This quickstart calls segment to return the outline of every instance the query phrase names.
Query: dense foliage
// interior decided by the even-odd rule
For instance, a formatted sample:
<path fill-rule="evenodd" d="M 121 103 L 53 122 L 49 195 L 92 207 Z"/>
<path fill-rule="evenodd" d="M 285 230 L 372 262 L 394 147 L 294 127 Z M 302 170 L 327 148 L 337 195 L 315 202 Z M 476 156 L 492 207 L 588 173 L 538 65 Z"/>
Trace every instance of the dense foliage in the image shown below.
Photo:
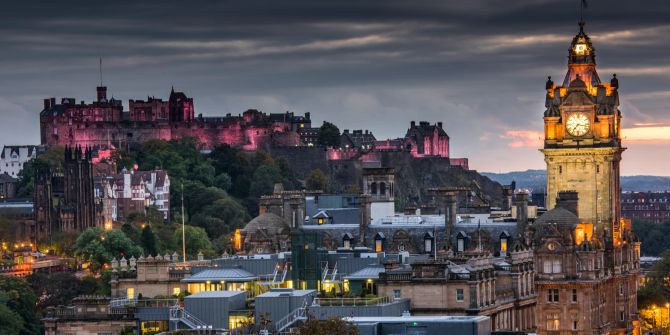
<path fill-rule="evenodd" d="M 670 221 L 666 221 L 660 224 L 643 221 L 633 220 L 633 228 L 642 243 L 641 246 L 641 254 L 647 256 L 658 256 L 670 248 L 670 240 L 666 238 L 670 235 Z"/>
<path fill-rule="evenodd" d="M 36 304 L 36 297 L 31 288 L 25 279 L 4 276 L 0 276 L 0 334 L 9 334 L 32 335 L 41 333 L 41 327 L 38 315 L 35 308 Z"/>
<path fill-rule="evenodd" d="M 320 129 L 318 140 L 318 144 L 329 147 L 339 147 L 341 143 L 340 132 L 339 128 L 335 124 L 325 121 L 324 121 Z"/>
<path fill-rule="evenodd" d="M 298 328 L 298 335 L 357 335 L 359 334 L 358 328 L 350 322 L 345 321 L 338 317 L 334 317 L 326 320 L 319 320 L 311 317 Z"/>

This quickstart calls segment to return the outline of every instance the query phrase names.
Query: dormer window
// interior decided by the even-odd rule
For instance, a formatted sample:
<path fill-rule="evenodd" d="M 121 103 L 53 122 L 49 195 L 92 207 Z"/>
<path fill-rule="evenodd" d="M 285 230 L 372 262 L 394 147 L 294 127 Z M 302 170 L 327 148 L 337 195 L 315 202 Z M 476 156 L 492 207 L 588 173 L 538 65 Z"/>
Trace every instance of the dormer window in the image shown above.
<path fill-rule="evenodd" d="M 457 236 L 457 252 L 463 252 L 464 250 L 465 244 L 465 240 L 467 236 L 464 232 L 459 232 Z"/>
<path fill-rule="evenodd" d="M 375 244 L 375 252 L 382 252 L 383 250 L 383 243 L 385 239 L 385 235 L 384 234 L 380 232 L 375 235 L 375 240 L 374 238 Z"/>
<path fill-rule="evenodd" d="M 342 244 L 343 248 L 350 249 L 351 249 L 351 243 L 353 239 L 353 237 L 351 234 L 347 233 L 343 236 Z"/>
<path fill-rule="evenodd" d="M 432 233 L 429 232 L 424 235 L 424 249 L 426 253 L 430 253 L 434 251 L 433 250 L 434 237 Z"/>
<path fill-rule="evenodd" d="M 508 248 L 508 244 L 510 236 L 510 234 L 505 231 L 503 231 L 500 236 L 500 254 L 501 256 L 505 256 Z"/>

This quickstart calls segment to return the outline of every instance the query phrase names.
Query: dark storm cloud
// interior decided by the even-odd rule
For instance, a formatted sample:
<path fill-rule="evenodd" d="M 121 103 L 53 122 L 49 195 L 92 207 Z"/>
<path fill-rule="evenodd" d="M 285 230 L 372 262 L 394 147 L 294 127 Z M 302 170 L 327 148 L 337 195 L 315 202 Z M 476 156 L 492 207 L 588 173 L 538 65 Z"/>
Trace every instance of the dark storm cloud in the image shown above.
<path fill-rule="evenodd" d="M 104 59 L 104 81 L 113 95 L 124 100 L 152 95 L 165 97 L 171 84 L 194 97 L 198 114 L 217 115 L 242 112 L 245 108 L 258 108 L 268 112 L 311 111 L 316 120 L 332 120 L 344 128 L 369 128 L 380 138 L 401 136 L 410 120 L 443 121 L 452 138 L 452 152 L 469 157 L 477 169 L 492 170 L 542 166 L 541 155 L 532 148 L 542 127 L 543 86 L 548 74 L 560 83 L 564 74 L 567 48 L 577 29 L 578 1 L 555 0 L 497 1 L 302 1 L 119 1 L 102 3 L 85 1 L 51 2 L 9 2 L 0 13 L 0 107 L 7 120 L 0 125 L 0 144 L 38 142 L 37 114 L 44 96 L 69 96 L 91 101 L 98 78 L 98 56 Z M 670 1 L 657 0 L 644 2 L 591 0 L 587 13 L 587 29 L 597 50 L 601 79 L 608 80 L 612 72 L 619 73 L 626 127 L 637 123 L 670 122 L 665 109 L 670 98 L 669 32 Z M 512 155 L 516 163 L 507 163 Z"/>

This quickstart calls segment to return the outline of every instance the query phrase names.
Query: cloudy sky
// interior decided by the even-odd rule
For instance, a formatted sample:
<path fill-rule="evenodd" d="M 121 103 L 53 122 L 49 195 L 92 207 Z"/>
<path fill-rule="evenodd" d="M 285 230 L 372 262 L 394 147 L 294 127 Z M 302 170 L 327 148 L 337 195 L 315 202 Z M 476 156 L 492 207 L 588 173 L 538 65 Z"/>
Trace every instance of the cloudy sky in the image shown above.
<path fill-rule="evenodd" d="M 126 103 L 129 98 L 142 99 L 149 95 L 166 98 L 171 85 L 195 98 L 196 112 L 208 115 L 238 114 L 251 107 L 268 112 L 311 112 L 314 122 L 333 121 L 343 129 L 370 129 L 378 139 L 403 136 L 411 120 L 442 121 L 452 140 L 451 145 L 453 157 L 469 157 L 472 169 L 494 172 L 544 167 L 543 158 L 539 151 L 544 105 L 544 84 L 549 74 L 560 82 L 565 74 L 567 49 L 578 28 L 578 0 L 358 1 L 116 1 L 23 1 L 6 2 L 0 12 L 0 145 L 39 143 L 38 115 L 44 97 L 73 97 L 91 102 L 99 82 L 98 57 L 103 57 L 103 80 L 110 94 Z M 586 29 L 597 51 L 598 70 L 603 81 L 618 73 L 626 140 L 622 174 L 670 175 L 670 115 L 667 110 L 670 100 L 670 1 L 589 0 Z"/>

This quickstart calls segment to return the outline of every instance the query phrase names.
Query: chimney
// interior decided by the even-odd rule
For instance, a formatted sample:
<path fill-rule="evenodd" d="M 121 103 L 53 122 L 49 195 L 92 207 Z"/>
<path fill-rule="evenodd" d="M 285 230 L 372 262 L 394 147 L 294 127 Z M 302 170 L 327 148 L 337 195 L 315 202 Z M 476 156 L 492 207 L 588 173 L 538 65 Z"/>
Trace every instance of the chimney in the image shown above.
<path fill-rule="evenodd" d="M 556 200 L 556 206 L 554 207 L 559 207 L 567 210 L 578 216 L 578 193 L 575 191 L 560 191 Z"/>
<path fill-rule="evenodd" d="M 437 124 L 438 128 L 442 129 L 443 127 L 443 123 L 441 122 L 437 122 Z"/>
<path fill-rule="evenodd" d="M 44 108 L 45 110 L 50 108 L 50 102 L 51 100 L 47 98 L 48 99 L 44 99 Z"/>
<path fill-rule="evenodd" d="M 411 121 L 411 126 L 412 128 L 416 126 L 416 122 L 415 121 Z"/>
<path fill-rule="evenodd" d="M 514 205 L 516 208 L 517 232 L 518 235 L 521 236 L 525 243 L 528 244 L 525 240 L 525 234 L 528 223 L 528 194 L 525 192 L 520 192 L 515 194 L 514 201 Z"/>
<path fill-rule="evenodd" d="M 97 94 L 97 102 L 105 102 L 107 101 L 107 97 L 106 92 L 107 94 L 107 88 L 104 86 L 99 86 L 96 88 Z"/>
<path fill-rule="evenodd" d="M 453 192 L 449 192 L 444 194 L 444 207 L 446 211 L 444 212 L 445 218 L 445 249 L 450 251 L 451 247 L 450 243 L 451 241 L 451 234 L 457 220 L 457 207 L 458 209 L 457 200 L 457 195 Z"/>
<path fill-rule="evenodd" d="M 360 206 L 361 218 L 359 226 L 359 246 L 365 246 L 366 235 L 371 218 L 371 200 L 370 195 L 364 194 L 359 195 L 360 202 Z"/>
<path fill-rule="evenodd" d="M 305 118 L 308 120 L 310 120 L 311 113 L 310 112 L 306 112 L 305 114 Z"/>
<path fill-rule="evenodd" d="M 50 99 L 50 106 L 53 107 L 56 105 L 56 99 L 57 98 L 53 97 L 51 98 Z"/>

